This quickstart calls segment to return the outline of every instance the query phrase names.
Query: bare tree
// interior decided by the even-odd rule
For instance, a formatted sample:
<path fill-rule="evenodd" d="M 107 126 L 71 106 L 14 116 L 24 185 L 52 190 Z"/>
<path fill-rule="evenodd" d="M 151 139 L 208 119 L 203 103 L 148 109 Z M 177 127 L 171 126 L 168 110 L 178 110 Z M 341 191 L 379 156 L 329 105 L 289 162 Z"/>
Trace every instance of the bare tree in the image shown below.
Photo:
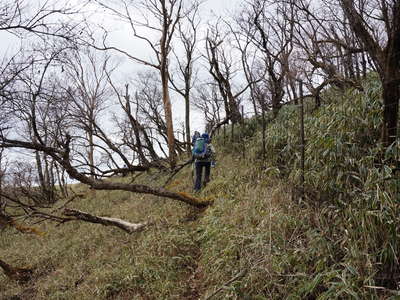
<path fill-rule="evenodd" d="M 35 53 L 36 57 L 30 68 L 18 73 L 14 79 L 13 92 L 13 98 L 4 98 L 4 108 L 11 118 L 8 122 L 16 122 L 13 129 L 17 133 L 21 135 L 23 131 L 32 140 L 39 143 L 54 144 L 57 134 L 51 125 L 62 106 L 55 96 L 57 92 L 53 83 L 46 78 L 50 68 L 51 63 L 55 62 L 60 50 L 56 50 L 52 53 Z M 56 194 L 55 190 L 56 178 L 54 166 L 55 162 L 47 155 L 35 152 L 36 169 L 38 174 L 39 184 L 42 191 L 42 196 L 50 203 L 56 201 Z"/>
<path fill-rule="evenodd" d="M 44 1 L 34 4 L 22 1 L 3 1 L 0 5 L 0 30 L 6 30 L 22 38 L 32 34 L 39 38 L 33 47 L 37 50 L 24 51 L 9 60 L 5 59 L 0 78 L 0 99 L 2 106 L 0 125 L 0 148 L 3 154 L 4 149 L 21 149 L 35 158 L 31 164 L 26 162 L 15 165 L 12 179 L 7 181 L 7 190 L 13 193 L 4 193 L 5 189 L 1 191 L 2 198 L 13 204 L 13 212 L 18 216 L 38 217 L 43 220 L 48 219 L 62 223 L 74 219 L 78 219 L 83 216 L 93 221 L 100 221 L 104 224 L 112 224 L 132 230 L 131 224 L 120 222 L 121 220 L 101 218 L 80 212 L 73 212 L 71 216 L 63 217 L 46 214 L 40 209 L 44 204 L 44 198 L 37 188 L 37 183 L 44 182 L 52 189 L 47 191 L 53 193 L 56 180 L 63 177 L 63 173 L 55 174 L 55 170 L 65 170 L 71 178 L 87 184 L 93 188 L 109 190 L 119 189 L 133 192 L 146 193 L 175 199 L 199 207 L 207 206 L 210 202 L 200 200 L 184 193 L 172 192 L 165 189 L 137 184 L 131 184 L 108 182 L 92 177 L 93 171 L 85 171 L 93 165 L 88 160 L 82 160 L 82 138 L 69 134 L 77 128 L 69 111 L 71 97 L 65 92 L 67 83 L 60 73 L 65 74 L 65 58 L 62 54 L 76 47 L 76 41 L 83 41 L 79 34 L 82 26 L 67 20 L 66 16 L 75 12 L 75 10 L 63 8 L 64 3 L 53 1 Z M 176 25 L 175 21 L 170 18 L 173 11 L 169 11 L 163 0 L 163 15 L 167 16 L 164 21 L 169 25 L 165 27 L 162 51 L 168 54 L 172 36 L 170 35 Z M 113 156 L 111 152 L 118 153 L 119 149 L 110 136 L 107 140 L 104 130 L 93 122 L 92 127 L 99 133 L 97 137 L 103 142 L 94 146 Z M 1 223 L 14 227 L 22 232 L 38 233 L 34 229 L 18 225 L 9 211 L 0 215 Z M 160 69 L 166 71 L 168 64 L 167 57 L 160 54 L 163 59 L 160 63 Z M 182 6 L 175 6 L 176 2 L 168 2 L 180 12 Z M 96 172 L 103 176 L 106 171 L 102 172 L 96 165 Z M 84 79 L 86 86 L 90 82 Z M 2 261 L 2 268 L 7 266 Z M 164 82 L 168 82 L 168 78 L 164 78 Z M 43 48 L 37 47 L 44 44 Z M 4 177 L 2 173 L 2 185 Z"/>
<path fill-rule="evenodd" d="M 390 1 L 360 1 L 356 2 L 352 0 L 339 0 L 340 4 L 348 20 L 350 26 L 352 30 L 364 46 L 370 56 L 382 82 L 383 93 L 382 93 L 384 105 L 383 110 L 382 142 L 387 147 L 393 143 L 397 138 L 398 116 L 400 92 L 400 1 L 396 0 Z"/>
<path fill-rule="evenodd" d="M 185 24 L 181 23 L 178 24 L 179 34 L 179 38 L 182 44 L 184 52 L 184 59 L 179 58 L 180 54 L 173 51 L 178 65 L 177 75 L 183 82 L 183 87 L 179 87 L 176 79 L 171 76 L 170 80 L 174 90 L 180 94 L 185 100 L 185 121 L 186 143 L 186 149 L 189 154 L 191 151 L 191 141 L 190 118 L 190 98 L 193 85 L 194 69 L 194 62 L 199 58 L 194 56 L 198 38 L 198 28 L 200 23 L 198 19 L 198 2 L 193 10 L 184 18 Z"/>
<path fill-rule="evenodd" d="M 40 38 L 45 42 L 47 48 L 52 48 L 51 44 L 55 41 L 62 41 L 69 44 L 76 40 L 77 36 L 83 37 L 86 34 L 84 18 L 77 18 L 78 13 L 86 6 L 87 0 L 78 5 L 69 5 L 67 8 L 62 2 L 53 0 L 43 1 L 29 2 L 25 0 L 5 0 L 0 2 L 0 31 L 4 31 L 9 33 L 20 39 L 21 42 L 32 41 L 29 37 Z M 3 99 L 11 99 L 17 77 L 22 72 L 33 65 L 36 56 L 29 54 L 28 48 L 16 50 L 16 53 L 11 58 L 3 57 L 0 59 L 1 63 L 0 76 L 0 97 Z M 69 18 L 73 14 L 76 18 L 75 23 Z"/>
<path fill-rule="evenodd" d="M 70 5 L 66 6 L 63 2 L 53 0 L 43 1 L 38 1 L 34 2 L 25 0 L 3 0 L 0 4 L 0 31 L 7 31 L 20 37 L 27 34 L 34 35 L 42 39 L 53 38 L 60 38 L 66 40 L 73 40 L 78 34 L 82 35 L 86 25 L 81 19 L 76 22 L 72 22 L 68 16 L 82 14 L 82 10 L 89 1 L 83 1 L 78 5 Z"/>
<path fill-rule="evenodd" d="M 228 50 L 223 48 L 224 39 L 227 39 L 227 34 L 222 35 L 219 28 L 219 24 L 217 24 L 212 31 L 208 31 L 206 39 L 206 45 L 207 57 L 209 65 L 209 72 L 218 85 L 220 93 L 224 101 L 224 106 L 227 120 L 229 120 L 233 123 L 237 123 L 241 121 L 242 117 L 239 110 L 238 98 L 246 89 L 241 90 L 239 93 L 234 94 L 232 87 L 232 80 L 236 70 L 234 69 L 231 56 L 228 54 Z"/>
<path fill-rule="evenodd" d="M 64 169 L 70 177 L 88 185 L 95 189 L 110 190 L 119 189 L 134 192 L 152 194 L 172 198 L 199 207 L 207 206 L 210 202 L 203 202 L 184 193 L 171 192 L 162 188 L 151 187 L 139 184 L 130 184 L 114 182 L 108 182 L 90 177 L 91 173 L 84 172 L 89 165 L 88 161 L 80 160 L 82 147 L 78 136 L 71 136 L 68 131 L 74 128 L 70 126 L 71 114 L 45 114 L 49 107 L 54 107 L 57 112 L 57 106 L 65 107 L 64 97 L 59 98 L 47 95 L 48 91 L 46 83 L 56 76 L 51 71 L 53 67 L 57 67 L 57 57 L 62 54 L 57 51 L 43 61 L 42 65 L 36 66 L 33 69 L 41 71 L 28 74 L 34 75 L 25 85 L 21 85 L 21 94 L 30 96 L 29 101 L 23 101 L 27 99 L 22 96 L 20 101 L 9 103 L 10 110 L 8 111 L 11 116 L 10 122 L 18 120 L 32 130 L 22 131 L 17 126 L 11 127 L 9 123 L 5 123 L 0 131 L 0 148 L 20 148 L 42 153 Z M 117 154 L 119 150 L 110 138 L 106 138 L 104 131 L 100 136 L 104 137 L 103 141 L 113 151 Z M 97 131 L 101 132 L 101 126 L 93 124 Z M 147 169 L 138 167 L 133 170 L 143 171 Z M 103 175 L 106 171 L 102 172 L 97 167 L 98 174 Z M 26 78 L 22 74 L 19 78 Z M 32 84 L 33 90 L 29 84 Z M 7 136 L 7 127 L 9 132 Z"/>
<path fill-rule="evenodd" d="M 69 47 L 78 35 L 83 36 L 85 31 L 85 22 L 81 22 L 84 18 L 77 18 L 75 23 L 69 16 L 78 14 L 87 2 L 66 7 L 62 3 L 55 1 L 38 1 L 34 3 L 23 0 L 3 0 L 0 5 L 0 31 L 6 31 L 20 39 L 22 43 L 26 41 L 33 41 L 29 38 L 40 39 L 47 49 L 58 49 L 56 43 L 63 43 L 63 47 Z M 37 118 L 46 118 L 46 114 L 39 116 L 36 112 L 36 104 L 41 101 L 37 98 L 41 92 L 44 76 L 34 76 L 38 80 L 33 80 L 31 75 L 35 72 L 45 74 L 48 67 L 47 61 L 52 61 L 57 55 L 53 55 L 57 50 L 47 56 L 41 50 L 41 46 L 36 42 L 34 51 L 22 48 L 11 58 L 2 57 L 2 69 L 0 73 L 0 96 L 3 106 L 5 116 L 25 105 L 30 106 L 30 113 L 19 116 L 26 121 L 26 129 L 31 133 L 33 138 L 37 139 Z M 47 157 L 41 157 L 37 152 L 36 159 L 41 185 L 44 190 L 54 179 L 52 168 L 52 162 L 47 161 Z M 29 88 L 25 93 L 19 93 L 22 84 Z M 7 131 L 7 125 L 0 124 L 2 132 Z M 17 98 L 26 100 L 24 105 L 24 101 L 14 103 Z M 49 133 L 44 127 L 44 133 L 47 137 Z M 30 71 L 30 76 L 22 74 Z M 47 106 L 47 113 L 49 113 L 50 106 Z"/>
<path fill-rule="evenodd" d="M 139 89 L 135 94 L 133 100 L 129 92 L 129 85 L 125 84 L 125 94 L 123 94 L 112 84 L 114 90 L 117 96 L 119 104 L 122 108 L 124 113 L 122 118 L 114 117 L 116 123 L 124 145 L 133 151 L 133 152 L 138 154 L 139 164 L 148 167 L 152 166 L 162 168 L 161 159 L 157 153 L 154 146 L 154 140 L 151 135 L 151 128 L 149 124 L 143 123 L 141 119 L 144 121 L 149 119 L 143 117 L 141 107 L 139 104 L 144 105 L 138 98 L 138 93 L 141 93 L 139 85 L 142 82 L 147 80 L 147 77 L 139 75 L 139 83 L 137 83 L 135 87 Z M 161 100 L 162 98 L 153 94 L 152 100 L 156 101 L 155 98 Z M 145 84 L 142 88 L 145 89 L 152 89 L 149 85 Z"/>
<path fill-rule="evenodd" d="M 220 95 L 218 85 L 214 83 L 205 83 L 196 88 L 196 93 L 193 99 L 193 106 L 203 113 L 206 124 L 206 130 L 212 137 L 218 127 L 216 126 L 224 121 L 226 122 L 230 119 L 225 119 L 221 114 L 222 109 L 224 104 L 224 101 Z"/>
<path fill-rule="evenodd" d="M 96 125 L 100 120 L 100 116 L 107 106 L 107 101 L 111 94 L 108 79 L 115 67 L 110 66 L 110 57 L 105 55 L 100 56 L 88 49 L 83 49 L 79 51 L 75 50 L 70 51 L 63 57 L 63 70 L 65 70 L 68 86 L 66 89 L 68 96 L 71 117 L 77 128 L 81 129 L 85 134 L 87 138 L 87 155 L 91 176 L 96 176 L 95 157 L 95 145 Z"/>
<path fill-rule="evenodd" d="M 170 56 L 172 48 L 172 42 L 177 28 L 183 17 L 189 14 L 197 4 L 185 8 L 183 0 L 172 0 L 138 1 L 134 4 L 128 1 L 121 1 L 120 5 L 116 6 L 109 5 L 106 1 L 96 1 L 103 7 L 107 9 L 117 16 L 123 21 L 129 24 L 135 40 L 146 43 L 153 53 L 157 62 L 140 58 L 125 51 L 113 46 L 107 46 L 107 31 L 102 46 L 95 45 L 96 49 L 115 50 L 125 55 L 134 61 L 156 69 L 159 73 L 161 80 L 163 105 L 167 129 L 169 157 L 171 168 L 175 168 L 176 162 L 175 141 L 171 103 L 169 91 L 170 71 Z M 156 36 L 153 41 L 150 36 Z M 141 29 L 148 33 L 140 32 Z"/>
<path fill-rule="evenodd" d="M 160 150 L 167 156 L 163 148 L 163 144 L 168 145 L 167 125 L 165 119 L 163 107 L 162 94 L 160 80 L 155 72 L 142 72 L 138 74 L 138 79 L 135 85 L 136 90 L 133 102 L 136 106 L 138 118 L 147 128 L 151 129 L 152 140 L 158 144 Z M 183 153 L 184 144 L 176 138 L 175 139 L 176 149 L 180 155 Z M 160 142 L 164 140 L 164 143 Z"/>
<path fill-rule="evenodd" d="M 238 22 L 244 35 L 260 50 L 263 55 L 262 59 L 265 64 L 268 77 L 265 82 L 271 98 L 270 102 L 275 117 L 283 101 L 285 92 L 285 86 L 289 69 L 289 58 L 293 49 L 293 11 L 291 6 L 284 3 L 277 3 L 276 1 L 262 0 L 255 0 L 250 3 L 249 8 L 246 8 Z"/>
<path fill-rule="evenodd" d="M 359 80 L 354 73 L 356 59 L 352 57 L 361 54 L 363 58 L 364 49 L 359 44 L 353 35 L 349 34 L 348 26 L 342 13 L 337 5 L 332 4 L 332 2 L 324 1 L 322 6 L 314 2 L 300 1 L 291 1 L 292 9 L 296 12 L 293 17 L 294 27 L 294 41 L 296 45 L 301 51 L 301 57 L 308 62 L 308 66 L 304 65 L 298 71 L 302 70 L 304 79 L 307 79 L 306 85 L 316 99 L 316 105 L 319 106 L 320 93 L 326 86 L 331 85 L 341 89 L 349 87 L 354 87 L 362 90 Z"/>
<path fill-rule="evenodd" d="M 337 1 L 322 1 L 323 7 L 320 2 L 312 1 L 290 1 L 302 18 L 296 17 L 296 44 L 301 46 L 313 68 L 308 77 L 315 77 L 312 73 L 319 69 L 325 73 L 325 79 L 318 87 L 314 88 L 308 86 L 310 91 L 317 95 L 327 84 L 332 84 L 341 88 L 351 86 L 361 89 L 360 85 L 357 81 L 361 72 L 364 77 L 369 68 L 376 70 L 382 82 L 383 92 L 382 96 L 384 104 L 383 111 L 382 142 L 386 147 L 394 142 L 397 136 L 398 106 L 400 95 L 399 85 L 400 75 L 399 51 L 400 47 L 400 5 L 399 1 L 365 1 L 339 0 Z"/>

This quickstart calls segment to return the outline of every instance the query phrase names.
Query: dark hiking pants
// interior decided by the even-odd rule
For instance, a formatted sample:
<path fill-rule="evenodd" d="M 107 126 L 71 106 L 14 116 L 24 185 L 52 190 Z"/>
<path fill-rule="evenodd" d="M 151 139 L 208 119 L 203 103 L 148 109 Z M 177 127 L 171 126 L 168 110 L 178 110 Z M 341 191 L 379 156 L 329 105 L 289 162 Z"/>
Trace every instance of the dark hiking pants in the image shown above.
<path fill-rule="evenodd" d="M 194 189 L 195 191 L 199 191 L 201 189 L 202 185 L 202 177 L 203 169 L 204 167 L 205 171 L 203 183 L 203 187 L 207 186 L 206 185 L 210 180 L 210 172 L 211 162 L 205 162 L 197 161 L 199 162 L 195 162 L 195 182 Z"/>

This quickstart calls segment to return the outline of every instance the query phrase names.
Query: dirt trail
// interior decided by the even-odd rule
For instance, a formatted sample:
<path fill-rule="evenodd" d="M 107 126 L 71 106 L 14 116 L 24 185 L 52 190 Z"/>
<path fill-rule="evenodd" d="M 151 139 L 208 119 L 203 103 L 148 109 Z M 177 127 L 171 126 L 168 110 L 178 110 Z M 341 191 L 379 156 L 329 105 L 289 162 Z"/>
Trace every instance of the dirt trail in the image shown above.
<path fill-rule="evenodd" d="M 189 224 L 186 224 L 191 227 L 191 238 L 193 242 L 193 247 L 191 250 L 191 263 L 186 267 L 188 271 L 188 275 L 184 283 L 186 286 L 186 291 L 182 294 L 182 299 L 192 300 L 196 300 L 201 299 L 202 294 L 201 289 L 203 281 L 203 272 L 201 267 L 199 263 L 202 253 L 201 246 L 196 238 L 198 222 L 198 219 L 202 217 L 204 210 L 192 209 L 186 216 L 182 221 Z"/>

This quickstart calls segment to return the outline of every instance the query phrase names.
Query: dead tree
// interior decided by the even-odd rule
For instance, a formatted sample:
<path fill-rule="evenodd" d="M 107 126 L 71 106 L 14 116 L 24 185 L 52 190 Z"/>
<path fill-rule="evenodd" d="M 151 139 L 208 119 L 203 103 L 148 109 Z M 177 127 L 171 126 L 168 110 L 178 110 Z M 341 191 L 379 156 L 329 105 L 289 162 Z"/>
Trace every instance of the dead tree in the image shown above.
<path fill-rule="evenodd" d="M 294 14 L 290 6 L 284 3 L 276 3 L 276 1 L 262 0 L 255 0 L 250 3 L 250 6 L 243 11 L 242 16 L 237 21 L 243 33 L 262 54 L 262 60 L 265 65 L 267 77 L 264 79 L 271 98 L 270 101 L 273 113 L 276 116 L 283 102 L 285 93 L 285 86 L 289 69 L 289 59 L 293 49 L 293 23 L 291 17 Z"/>
<path fill-rule="evenodd" d="M 69 51 L 63 58 L 63 68 L 68 86 L 64 88 L 68 96 L 69 106 L 69 113 L 76 128 L 81 130 L 86 138 L 86 152 L 83 158 L 87 157 L 88 161 L 89 171 L 92 177 L 96 176 L 96 171 L 95 152 L 96 144 L 95 140 L 97 131 L 95 125 L 99 123 L 100 118 L 107 106 L 107 101 L 111 94 L 108 79 L 110 75 L 115 67 L 110 65 L 110 57 L 103 53 L 99 55 L 88 49 L 83 49 L 79 51 L 75 50 Z"/>
<path fill-rule="evenodd" d="M 212 32 L 208 32 L 206 40 L 206 45 L 207 57 L 209 65 L 209 72 L 218 85 L 220 93 L 224 101 L 224 105 L 226 117 L 229 120 L 233 123 L 238 123 L 241 121 L 242 117 L 239 110 L 238 98 L 245 90 L 245 89 L 236 94 L 235 95 L 232 89 L 232 79 L 234 72 L 231 60 L 228 53 L 223 47 L 224 38 L 219 31 L 218 26 L 216 26 Z"/>
<path fill-rule="evenodd" d="M 190 105 L 191 91 L 193 87 L 193 79 L 195 79 L 195 74 L 194 64 L 198 57 L 195 52 L 198 40 L 198 29 L 200 22 L 198 19 L 198 6 L 195 6 L 191 13 L 187 15 L 184 19 L 185 24 L 179 23 L 178 25 L 179 39 L 183 47 L 184 53 L 183 52 L 184 59 L 179 58 L 180 55 L 174 51 L 174 55 L 177 63 L 177 72 L 175 73 L 183 84 L 183 86 L 178 86 L 177 79 L 172 76 L 170 77 L 170 81 L 175 91 L 179 93 L 184 98 L 185 104 L 185 128 L 186 150 L 189 154 L 191 151 L 191 140 L 190 117 Z"/>
<path fill-rule="evenodd" d="M 224 102 L 219 92 L 217 84 L 212 83 L 204 83 L 196 88 L 196 92 L 193 98 L 193 106 L 197 109 L 203 114 L 206 125 L 205 131 L 210 133 L 210 136 L 214 136 L 213 135 L 220 125 L 219 124 L 223 123 L 227 119 L 223 117 L 221 113 L 223 109 Z"/>
<path fill-rule="evenodd" d="M 119 129 L 123 145 L 132 150 L 133 152 L 138 154 L 139 164 L 148 167 L 152 166 L 155 167 L 163 167 L 160 163 L 161 159 L 157 153 L 154 146 L 154 141 L 150 135 L 150 128 L 141 122 L 139 114 L 139 107 L 137 99 L 131 99 L 131 95 L 129 93 L 129 85 L 125 84 L 125 95 L 121 94 L 112 82 L 111 83 L 118 99 L 118 101 L 124 112 L 122 119 L 120 121 L 116 116 L 114 119 Z"/>
<path fill-rule="evenodd" d="M 308 88 L 316 98 L 317 106 L 319 105 L 320 92 L 328 85 L 334 86 L 340 89 L 351 87 L 362 89 L 358 78 L 354 74 L 355 64 L 356 60 L 352 56 L 363 54 L 364 50 L 353 36 L 348 34 L 348 26 L 343 20 L 345 18 L 337 6 L 324 2 L 324 9 L 318 9 L 315 2 L 297 1 L 291 1 L 291 7 L 295 11 L 292 22 L 295 24 L 294 29 L 294 42 L 301 51 L 301 55 L 310 64 L 301 68 L 305 78 L 309 79 L 306 84 Z M 316 77 L 324 78 L 317 87 L 313 82 Z"/>
<path fill-rule="evenodd" d="M 154 1 L 137 1 L 134 5 L 129 1 L 121 1 L 121 5 L 116 6 L 106 4 L 106 1 L 97 1 L 102 7 L 107 9 L 129 25 L 135 40 L 143 42 L 148 45 L 154 55 L 156 62 L 138 57 L 116 47 L 107 45 L 107 31 L 104 36 L 103 45 L 91 45 L 98 49 L 109 50 L 114 50 L 125 55 L 133 61 L 156 69 L 159 73 L 161 81 L 163 105 L 165 116 L 165 121 L 167 130 L 169 157 L 170 165 L 173 170 L 176 164 L 176 152 L 171 102 L 169 93 L 170 71 L 170 65 L 169 61 L 172 48 L 172 41 L 176 30 L 183 17 L 189 14 L 197 5 L 197 3 L 185 8 L 183 0 L 158 0 Z M 153 33 L 156 37 L 154 41 L 150 38 Z M 147 33 L 140 32 L 146 29 Z M 152 34 L 148 34 L 150 30 Z"/>
<path fill-rule="evenodd" d="M 12 139 L 2 136 L 0 142 L 0 147 L 7 148 L 21 148 L 29 150 L 38 151 L 42 152 L 50 156 L 66 170 L 70 177 L 79 181 L 96 190 L 122 190 L 137 193 L 150 194 L 158 196 L 165 197 L 177 200 L 199 208 L 207 206 L 212 202 L 208 201 L 203 201 L 184 193 L 172 192 L 163 188 L 152 187 L 140 184 L 133 184 L 119 182 L 115 182 L 93 179 L 81 172 L 78 167 L 74 165 L 73 154 L 73 141 L 70 135 L 66 134 L 59 142 L 59 147 L 52 147 L 44 144 L 27 141 Z"/>

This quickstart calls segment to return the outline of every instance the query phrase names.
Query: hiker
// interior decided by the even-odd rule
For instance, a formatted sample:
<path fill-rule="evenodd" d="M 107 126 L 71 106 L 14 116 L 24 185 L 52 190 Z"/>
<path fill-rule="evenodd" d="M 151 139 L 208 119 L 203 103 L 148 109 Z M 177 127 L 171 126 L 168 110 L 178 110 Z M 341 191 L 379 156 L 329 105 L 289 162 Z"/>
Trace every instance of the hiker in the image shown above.
<path fill-rule="evenodd" d="M 192 153 L 194 162 L 195 170 L 195 174 L 194 191 L 196 192 L 200 191 L 201 187 L 205 187 L 210 180 L 210 170 L 211 166 L 215 166 L 215 150 L 212 144 L 209 135 L 206 133 L 202 133 L 201 137 L 197 138 L 194 144 Z M 202 185 L 202 180 L 203 168 L 204 170 L 204 179 Z"/>

